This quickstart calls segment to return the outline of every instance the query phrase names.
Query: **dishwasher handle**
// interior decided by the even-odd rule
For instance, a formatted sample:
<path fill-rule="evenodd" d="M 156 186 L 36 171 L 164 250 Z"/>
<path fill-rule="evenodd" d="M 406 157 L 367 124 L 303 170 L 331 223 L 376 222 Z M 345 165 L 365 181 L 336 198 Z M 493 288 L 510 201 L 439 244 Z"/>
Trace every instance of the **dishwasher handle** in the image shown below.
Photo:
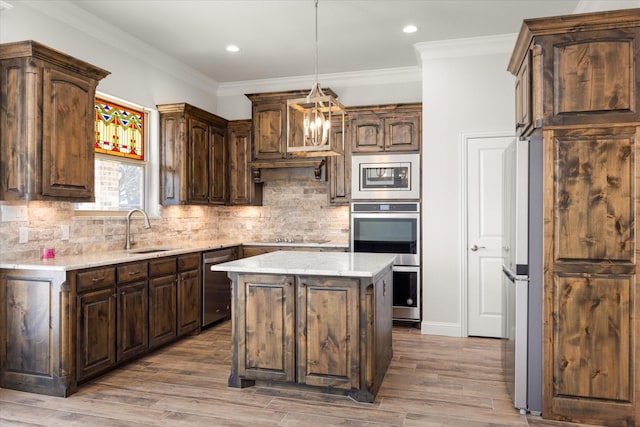
<path fill-rule="evenodd" d="M 236 259 L 232 251 L 220 251 L 224 253 L 211 252 L 204 254 L 203 261 L 204 264 L 217 264 L 225 262 L 234 260 Z"/>

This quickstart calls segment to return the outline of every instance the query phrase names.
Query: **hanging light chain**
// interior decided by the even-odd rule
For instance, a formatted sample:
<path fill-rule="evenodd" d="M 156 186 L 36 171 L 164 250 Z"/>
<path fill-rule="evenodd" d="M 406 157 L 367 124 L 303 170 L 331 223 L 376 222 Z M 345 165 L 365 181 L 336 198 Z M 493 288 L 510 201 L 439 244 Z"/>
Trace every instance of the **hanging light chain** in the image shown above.
<path fill-rule="evenodd" d="M 318 61 L 319 53 L 318 55 L 319 50 L 318 43 L 318 1 L 320 0 L 315 0 L 315 78 L 316 84 L 317 86 L 319 82 L 318 73 Z"/>

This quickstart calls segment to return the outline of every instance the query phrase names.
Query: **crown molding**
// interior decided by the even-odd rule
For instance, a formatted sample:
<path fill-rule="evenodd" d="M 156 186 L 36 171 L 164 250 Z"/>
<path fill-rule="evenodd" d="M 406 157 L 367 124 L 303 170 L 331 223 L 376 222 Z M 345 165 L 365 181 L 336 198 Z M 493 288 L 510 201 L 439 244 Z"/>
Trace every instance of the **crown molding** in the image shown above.
<path fill-rule="evenodd" d="M 359 86 L 390 84 L 412 82 L 421 82 L 422 77 L 420 67 L 406 67 L 327 74 L 318 75 L 318 81 L 322 87 Z M 309 75 L 281 78 L 228 82 L 218 83 L 217 96 L 235 96 L 247 93 L 257 93 L 267 91 L 280 91 L 304 88 L 311 88 L 316 81 L 315 75 Z"/>
<path fill-rule="evenodd" d="M 447 58 L 479 56 L 497 54 L 509 54 L 513 50 L 517 38 L 517 34 L 508 34 L 479 37 L 444 40 L 416 43 L 414 47 L 418 56 L 419 61 Z"/>
<path fill-rule="evenodd" d="M 68 0 L 58 1 L 22 0 L 22 3 L 33 9 L 60 21 L 90 37 L 94 37 L 97 28 L 103 29 L 110 35 L 95 41 L 106 44 L 130 56 L 129 51 L 133 49 L 136 53 L 135 58 L 154 68 L 161 70 L 171 76 L 192 86 L 200 88 L 212 88 L 211 92 L 214 96 L 218 82 L 185 65 L 159 50 L 126 33 L 101 19 L 83 10 Z"/>

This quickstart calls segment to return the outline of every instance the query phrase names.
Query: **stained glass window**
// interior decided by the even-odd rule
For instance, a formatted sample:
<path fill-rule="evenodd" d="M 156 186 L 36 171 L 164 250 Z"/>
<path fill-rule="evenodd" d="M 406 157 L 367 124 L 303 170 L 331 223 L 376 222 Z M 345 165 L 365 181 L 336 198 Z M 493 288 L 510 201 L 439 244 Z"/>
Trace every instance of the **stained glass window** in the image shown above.
<path fill-rule="evenodd" d="M 144 160 L 144 116 L 143 112 L 119 105 L 102 99 L 96 98 L 95 106 L 96 116 L 96 131 L 95 152 L 141 160 Z"/>

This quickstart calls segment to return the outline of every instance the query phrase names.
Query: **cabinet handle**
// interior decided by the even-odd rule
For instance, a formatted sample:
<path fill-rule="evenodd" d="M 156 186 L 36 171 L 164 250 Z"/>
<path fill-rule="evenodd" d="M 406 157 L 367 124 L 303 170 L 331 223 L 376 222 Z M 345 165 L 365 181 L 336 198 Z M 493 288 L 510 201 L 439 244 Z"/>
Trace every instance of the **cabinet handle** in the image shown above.
<path fill-rule="evenodd" d="M 135 275 L 140 274 L 140 271 L 132 271 L 128 273 L 130 276 L 134 276 Z"/>
<path fill-rule="evenodd" d="M 383 296 L 386 296 L 386 288 L 387 286 L 386 281 L 383 280 Z"/>
<path fill-rule="evenodd" d="M 101 277 L 96 277 L 91 279 L 93 283 L 102 281 L 106 278 L 103 276 Z"/>

